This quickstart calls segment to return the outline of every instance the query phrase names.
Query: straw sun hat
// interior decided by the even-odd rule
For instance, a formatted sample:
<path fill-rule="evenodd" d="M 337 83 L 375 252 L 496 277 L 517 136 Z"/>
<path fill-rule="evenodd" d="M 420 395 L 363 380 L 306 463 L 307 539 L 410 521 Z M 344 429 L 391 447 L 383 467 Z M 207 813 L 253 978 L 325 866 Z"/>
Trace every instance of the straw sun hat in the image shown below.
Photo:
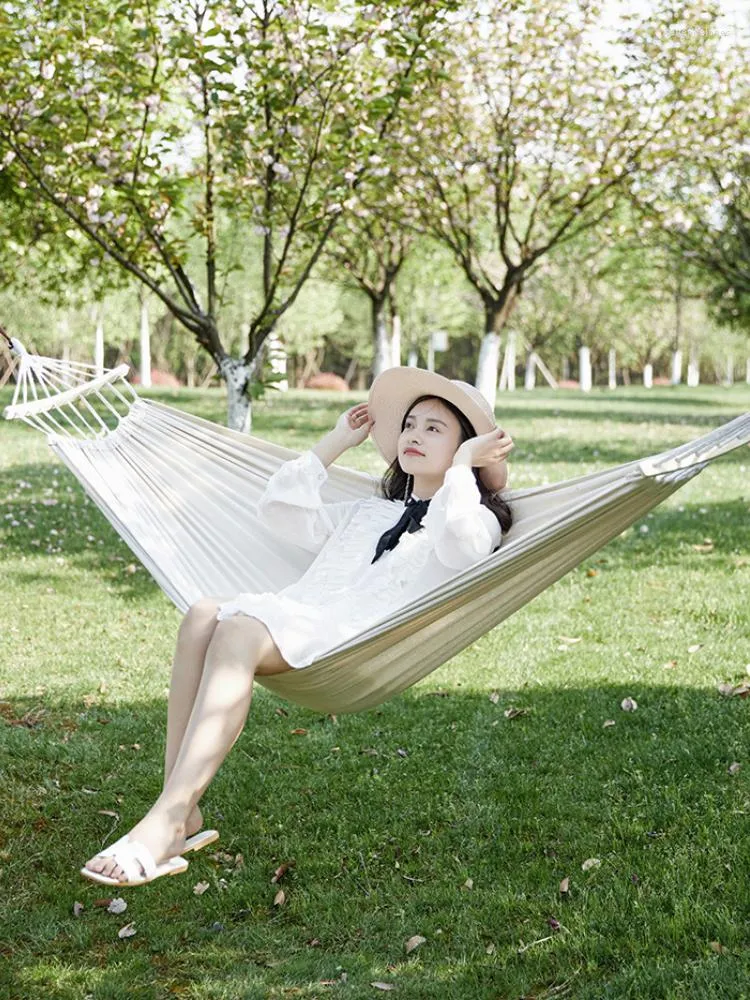
<path fill-rule="evenodd" d="M 441 397 L 451 402 L 468 418 L 477 435 L 488 433 L 496 427 L 493 411 L 483 394 L 475 387 L 461 380 L 450 380 L 437 373 L 415 367 L 397 366 L 386 370 L 376 377 L 371 386 L 368 399 L 368 415 L 375 423 L 371 430 L 371 436 L 384 459 L 390 465 L 398 455 L 398 438 L 401 432 L 401 423 L 410 405 L 420 396 L 428 394 Z"/>

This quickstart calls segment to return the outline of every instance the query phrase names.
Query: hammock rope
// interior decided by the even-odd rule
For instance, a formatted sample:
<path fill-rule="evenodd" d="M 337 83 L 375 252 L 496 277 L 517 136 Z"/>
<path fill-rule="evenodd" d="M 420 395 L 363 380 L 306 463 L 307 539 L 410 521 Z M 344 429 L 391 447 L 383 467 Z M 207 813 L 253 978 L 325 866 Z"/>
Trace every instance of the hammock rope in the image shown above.
<path fill-rule="evenodd" d="M 29 355 L 15 339 L 11 344 L 21 360 L 13 403 L 4 411 L 7 419 L 20 419 L 46 434 L 48 443 L 176 606 L 183 611 L 203 595 L 228 599 L 243 591 L 277 591 L 301 577 L 316 556 L 268 533 L 254 512 L 269 476 L 298 452 L 138 396 L 126 380 L 127 365 L 97 374 L 93 367 Z M 334 649 L 304 669 L 256 679 L 285 699 L 321 712 L 353 712 L 378 705 L 421 679 L 509 616 L 677 490 L 718 457 L 750 442 L 749 412 L 685 444 L 651 456 L 561 482 L 505 492 L 516 518 L 500 549 Z M 332 464 L 321 492 L 325 503 L 376 495 L 380 478 Z M 71 410 L 71 427 L 63 426 L 62 409 Z M 84 424 L 72 421 L 84 410 Z"/>

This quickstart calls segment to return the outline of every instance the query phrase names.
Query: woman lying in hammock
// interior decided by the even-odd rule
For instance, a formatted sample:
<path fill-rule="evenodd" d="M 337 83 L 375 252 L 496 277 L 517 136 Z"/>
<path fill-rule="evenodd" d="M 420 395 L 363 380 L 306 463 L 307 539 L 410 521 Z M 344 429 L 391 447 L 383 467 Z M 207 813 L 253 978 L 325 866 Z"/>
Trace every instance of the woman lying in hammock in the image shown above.
<path fill-rule="evenodd" d="M 258 519 L 275 534 L 318 555 L 300 579 L 279 592 L 202 598 L 189 609 L 179 627 L 169 695 L 164 789 L 150 810 L 128 834 L 92 859 L 80 871 L 88 878 L 111 886 L 138 885 L 188 868 L 183 855 L 216 840 L 217 831 L 203 831 L 199 800 L 242 731 L 250 708 L 254 677 L 303 668 L 340 643 L 393 614 L 397 609 L 493 552 L 512 523 L 511 511 L 499 494 L 507 482 L 507 458 L 514 445 L 509 435 L 495 425 L 494 413 L 480 392 L 470 385 L 417 368 L 398 367 L 387 370 L 374 381 L 367 402 L 348 409 L 313 448 L 281 466 L 269 480 L 257 508 Z M 324 504 L 319 493 L 330 464 L 349 448 L 361 445 L 370 434 L 389 466 L 381 483 L 382 496 Z"/>

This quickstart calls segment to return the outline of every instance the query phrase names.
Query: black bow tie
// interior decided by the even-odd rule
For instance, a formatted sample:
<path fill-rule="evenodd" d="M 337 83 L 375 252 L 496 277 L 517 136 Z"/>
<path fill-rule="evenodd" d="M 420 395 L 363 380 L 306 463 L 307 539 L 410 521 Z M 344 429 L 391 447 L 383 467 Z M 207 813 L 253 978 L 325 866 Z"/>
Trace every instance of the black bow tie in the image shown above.
<path fill-rule="evenodd" d="M 402 534 L 406 531 L 413 533 L 421 528 L 421 521 L 428 509 L 431 499 L 420 500 L 410 497 L 407 501 L 402 515 L 399 520 L 394 526 L 383 533 L 377 544 L 375 555 L 371 562 L 375 563 L 386 550 L 392 550 L 397 545 Z"/>

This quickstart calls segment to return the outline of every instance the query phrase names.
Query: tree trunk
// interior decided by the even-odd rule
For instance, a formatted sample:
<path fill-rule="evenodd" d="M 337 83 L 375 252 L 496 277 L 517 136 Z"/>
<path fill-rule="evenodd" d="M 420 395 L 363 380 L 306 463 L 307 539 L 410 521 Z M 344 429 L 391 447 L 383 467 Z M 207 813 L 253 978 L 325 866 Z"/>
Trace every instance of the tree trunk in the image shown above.
<path fill-rule="evenodd" d="M 643 384 L 645 388 L 651 389 L 653 386 L 653 366 L 650 362 L 644 365 L 643 374 Z"/>
<path fill-rule="evenodd" d="M 579 386 L 582 391 L 587 392 L 591 391 L 592 385 L 592 375 L 590 355 L 590 349 L 586 346 L 579 347 Z"/>
<path fill-rule="evenodd" d="M 228 404 L 227 427 L 249 434 L 252 428 L 252 417 L 250 384 L 261 375 L 268 345 L 269 331 L 262 341 L 254 358 L 249 362 L 243 358 L 235 358 L 225 355 L 219 361 L 215 361 L 221 376 L 224 380 L 227 387 L 227 400 Z"/>
<path fill-rule="evenodd" d="M 535 389 L 536 379 L 536 354 L 532 351 L 528 351 L 526 359 L 524 389 L 528 391 Z"/>
<path fill-rule="evenodd" d="M 492 331 L 487 331 L 484 336 L 480 348 L 477 366 L 476 387 L 481 391 L 492 407 L 494 407 L 496 400 L 499 358 L 500 336 Z"/>
<path fill-rule="evenodd" d="M 373 379 L 392 366 L 392 351 L 388 336 L 385 309 L 385 297 L 371 297 L 372 311 L 372 326 L 374 350 L 373 367 Z"/>
<path fill-rule="evenodd" d="M 608 357 L 608 388 L 611 390 L 616 389 L 617 385 L 616 368 L 616 352 L 614 348 L 609 350 Z"/>
<path fill-rule="evenodd" d="M 151 376 L 151 362 L 150 331 L 147 302 L 145 293 L 141 291 L 140 298 L 140 374 L 141 386 L 145 388 L 150 388 L 152 383 Z"/>
<path fill-rule="evenodd" d="M 241 359 L 227 357 L 222 358 L 219 364 L 219 371 L 226 384 L 228 409 L 227 420 L 228 427 L 234 430 L 249 433 L 252 427 L 252 415 L 250 399 L 246 392 L 250 377 L 251 366 Z"/>
<path fill-rule="evenodd" d="M 401 319 L 397 303 L 394 296 L 394 289 L 392 288 L 390 293 L 391 321 L 392 332 L 391 341 L 392 366 L 396 367 L 401 366 Z"/>
<path fill-rule="evenodd" d="M 687 386 L 690 388 L 694 388 L 698 386 L 700 382 L 699 359 L 695 350 L 691 348 L 688 364 L 687 375 Z"/>
<path fill-rule="evenodd" d="M 498 391 L 515 391 L 516 342 L 516 335 L 514 331 L 509 331 L 506 340 L 506 345 L 498 387 Z"/>
<path fill-rule="evenodd" d="M 512 289 L 501 304 L 496 300 L 485 299 L 485 331 L 479 353 L 475 384 L 494 409 L 497 394 L 500 339 L 499 333 L 503 329 L 511 314 L 517 298 Z"/>
<path fill-rule="evenodd" d="M 675 349 L 672 356 L 671 379 L 671 385 L 677 385 L 681 384 L 682 376 L 682 351 L 678 349 Z"/>

